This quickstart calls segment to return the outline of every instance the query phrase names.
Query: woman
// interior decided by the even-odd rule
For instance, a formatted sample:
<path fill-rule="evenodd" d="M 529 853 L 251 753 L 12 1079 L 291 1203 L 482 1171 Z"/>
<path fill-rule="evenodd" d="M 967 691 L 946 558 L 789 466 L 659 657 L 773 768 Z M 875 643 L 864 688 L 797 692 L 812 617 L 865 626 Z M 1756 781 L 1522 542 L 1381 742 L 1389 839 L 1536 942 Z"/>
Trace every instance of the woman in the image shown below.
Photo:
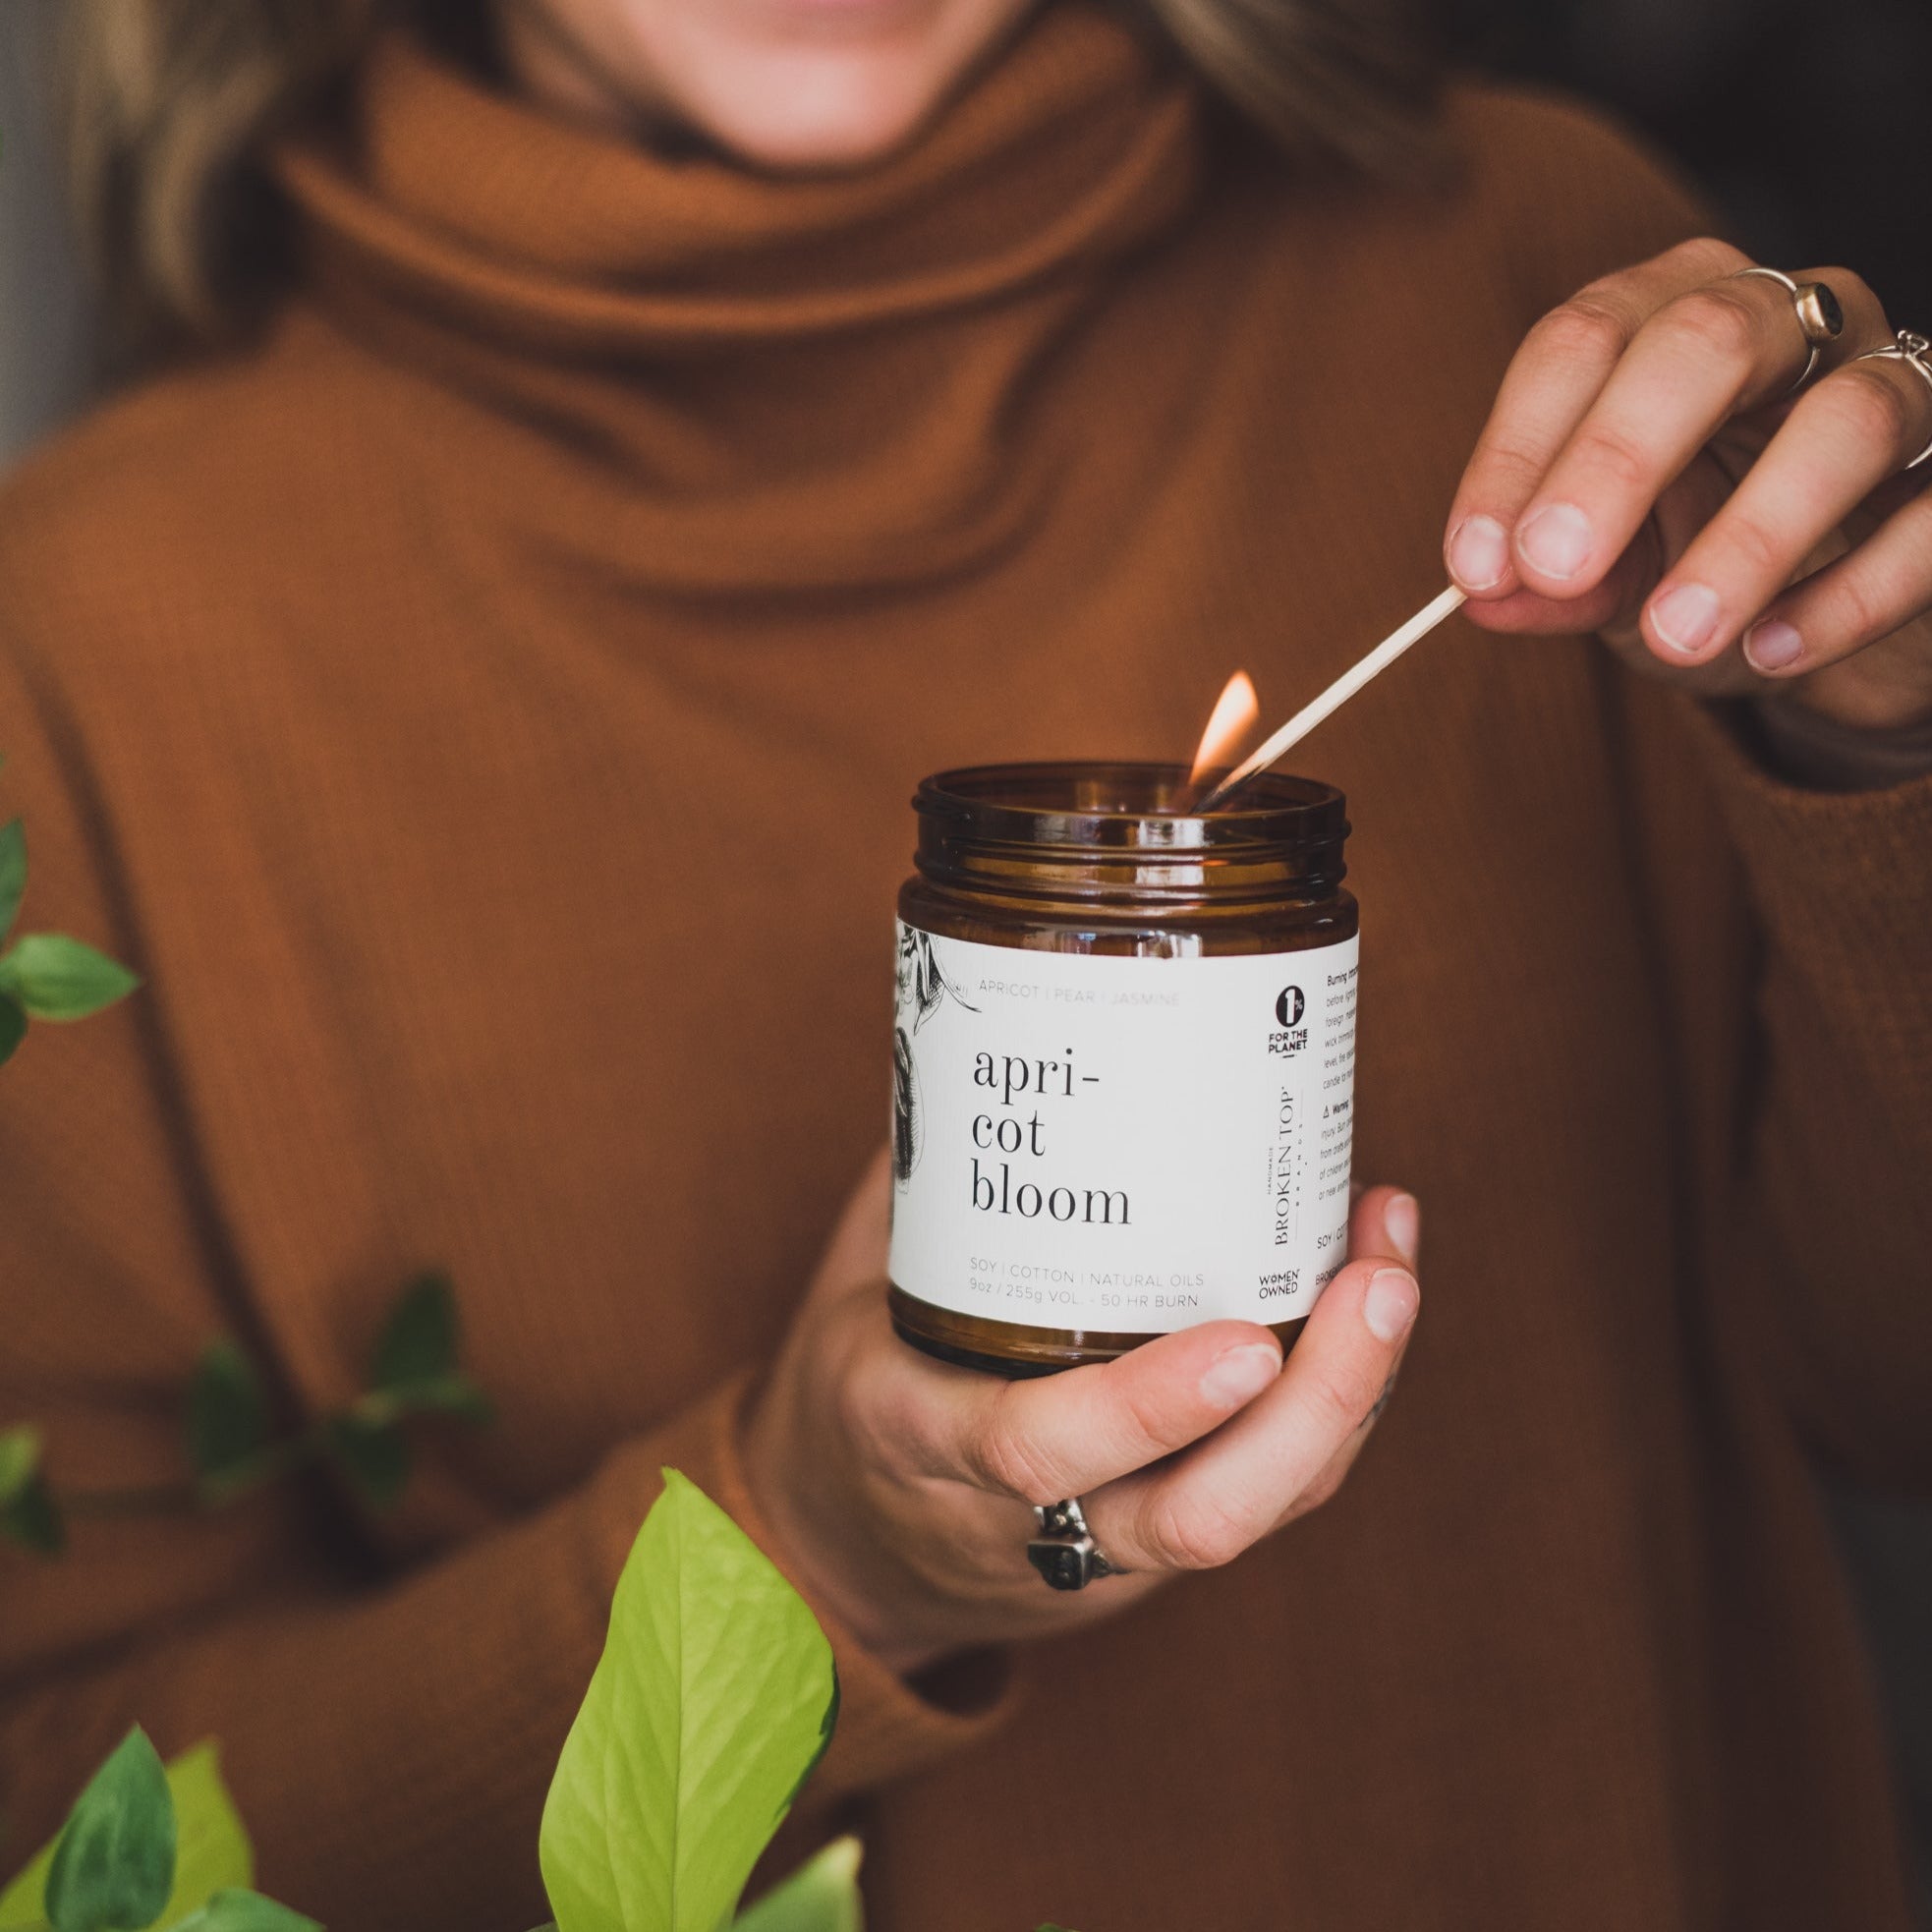
<path fill-rule="evenodd" d="M 1293 1 L 1166 0 L 1146 24 L 1055 0 L 502 0 L 495 11 L 127 0 L 95 8 L 80 108 L 124 313 L 214 347 L 112 405 L 10 483 L 0 518 L 0 729 L 34 844 L 34 919 L 119 944 L 149 989 L 113 1017 L 23 1051 L 6 1087 L 3 1404 L 45 1423 L 55 1475 L 80 1488 L 172 1469 L 175 1392 L 211 1333 L 238 1332 L 274 1364 L 292 1417 L 339 1404 L 410 1268 L 449 1267 L 497 1429 L 435 1443 L 393 1518 L 316 1484 L 212 1518 L 95 1527 L 60 1565 L 4 1569 L 0 1774 L 19 1851 L 133 1718 L 169 1749 L 216 1733 L 275 1892 L 345 1927 L 522 1926 L 540 1915 L 531 1849 L 542 1785 L 597 1650 L 611 1580 L 667 1463 L 717 1496 L 808 1592 L 839 1650 L 845 1718 L 792 1838 L 857 1810 L 878 1923 L 914 1932 L 997 1926 L 1904 1926 L 1906 1916 L 1881 1745 L 1805 1456 L 1897 1482 L 1926 1478 L 1932 927 L 1932 500 L 1898 480 L 1932 430 L 1932 380 L 1852 271 L 1821 270 L 1844 321 L 1716 241 L 1654 164 L 1573 109 L 1469 86 L 1427 110 L 1369 25 Z M 1361 1195 L 1351 1255 L 1285 1367 L 1263 1330 L 1219 1323 L 1052 1382 L 1007 1388 L 912 1356 L 884 1322 L 880 1137 L 888 915 L 919 773 L 980 757 L 1181 755 L 1223 675 L 1245 662 L 1282 712 L 1434 591 L 1443 544 L 1470 612 L 1323 730 L 1306 763 L 1349 792 L 1365 938 L 1358 1171 L 1404 1181 Z M 1056 1597 L 1027 1567 L 1028 1505 L 1076 1494 L 1119 1576 Z M 1428 1204 L 1432 1316 L 1347 1498 L 1314 1515 L 1364 1447 L 1416 1317 L 1417 1198 Z"/>

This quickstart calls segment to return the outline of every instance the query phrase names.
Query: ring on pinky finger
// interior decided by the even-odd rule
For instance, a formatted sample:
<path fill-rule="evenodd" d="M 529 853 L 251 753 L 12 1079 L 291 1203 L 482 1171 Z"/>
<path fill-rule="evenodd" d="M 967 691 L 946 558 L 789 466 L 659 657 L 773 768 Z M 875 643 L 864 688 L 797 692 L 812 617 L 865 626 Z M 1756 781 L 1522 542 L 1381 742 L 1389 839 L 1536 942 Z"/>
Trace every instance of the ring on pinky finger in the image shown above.
<path fill-rule="evenodd" d="M 1742 644 L 1745 660 L 1761 674 L 1779 678 L 1805 673 L 1841 660 L 1903 628 L 1932 608 L 1932 489 L 1909 500 L 1853 549 L 1795 584 L 1747 631 Z"/>
<path fill-rule="evenodd" d="M 1892 344 L 1864 352 L 1852 361 L 1883 360 L 1900 362 L 1918 375 L 1932 393 L 1932 340 L 1913 330 L 1899 329 Z M 1903 465 L 1906 471 L 1914 470 L 1932 458 L 1932 432 L 1929 432 L 1923 446 Z"/>

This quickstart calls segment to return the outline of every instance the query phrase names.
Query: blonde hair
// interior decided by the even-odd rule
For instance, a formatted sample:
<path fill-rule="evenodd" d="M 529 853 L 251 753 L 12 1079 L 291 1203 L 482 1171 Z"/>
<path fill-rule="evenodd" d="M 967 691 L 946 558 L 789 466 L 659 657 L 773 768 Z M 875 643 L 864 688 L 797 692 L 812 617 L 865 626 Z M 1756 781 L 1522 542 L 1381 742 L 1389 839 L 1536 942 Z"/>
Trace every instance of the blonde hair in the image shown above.
<path fill-rule="evenodd" d="M 483 53 L 484 0 L 69 0 L 71 165 L 80 210 L 116 336 L 124 350 L 150 352 L 231 337 L 258 315 L 287 276 L 286 219 L 260 162 L 267 143 L 293 123 L 343 111 L 349 75 L 377 28 L 404 18 L 472 55 Z M 1244 117 L 1282 143 L 1383 174 L 1420 162 L 1428 74 L 1417 37 L 1389 12 L 1403 0 L 1139 0 L 1145 16 Z"/>

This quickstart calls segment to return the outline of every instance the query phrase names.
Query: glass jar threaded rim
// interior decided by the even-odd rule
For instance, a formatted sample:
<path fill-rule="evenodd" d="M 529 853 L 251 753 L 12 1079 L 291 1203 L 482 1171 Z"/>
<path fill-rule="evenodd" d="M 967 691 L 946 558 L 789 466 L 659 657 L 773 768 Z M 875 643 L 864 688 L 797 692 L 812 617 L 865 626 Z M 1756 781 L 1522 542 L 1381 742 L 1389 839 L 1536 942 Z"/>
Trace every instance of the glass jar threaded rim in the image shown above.
<path fill-rule="evenodd" d="M 1236 806 L 1203 815 L 1191 811 L 1188 767 L 1178 765 L 1114 761 L 987 765 L 941 771 L 923 780 L 913 800 L 919 827 L 915 864 L 920 874 L 938 887 L 1009 897 L 1106 904 L 1122 913 L 1184 905 L 1216 908 L 1327 899 L 1346 876 L 1342 849 L 1349 829 L 1342 793 L 1320 781 L 1270 771 L 1244 785 Z"/>

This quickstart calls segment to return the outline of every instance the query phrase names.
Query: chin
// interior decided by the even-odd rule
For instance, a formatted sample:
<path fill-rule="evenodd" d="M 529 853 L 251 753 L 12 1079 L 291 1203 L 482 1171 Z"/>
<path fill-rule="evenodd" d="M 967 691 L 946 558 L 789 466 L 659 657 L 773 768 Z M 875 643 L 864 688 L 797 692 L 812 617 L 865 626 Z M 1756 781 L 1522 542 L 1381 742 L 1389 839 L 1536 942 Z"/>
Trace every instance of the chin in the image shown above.
<path fill-rule="evenodd" d="M 857 169 L 881 159 L 907 143 L 931 118 L 947 90 L 948 74 L 934 75 L 934 63 L 899 52 L 792 52 L 739 65 L 728 87 L 720 87 L 709 99 L 686 103 L 691 120 L 718 146 L 752 166 L 776 172 L 820 172 Z"/>

